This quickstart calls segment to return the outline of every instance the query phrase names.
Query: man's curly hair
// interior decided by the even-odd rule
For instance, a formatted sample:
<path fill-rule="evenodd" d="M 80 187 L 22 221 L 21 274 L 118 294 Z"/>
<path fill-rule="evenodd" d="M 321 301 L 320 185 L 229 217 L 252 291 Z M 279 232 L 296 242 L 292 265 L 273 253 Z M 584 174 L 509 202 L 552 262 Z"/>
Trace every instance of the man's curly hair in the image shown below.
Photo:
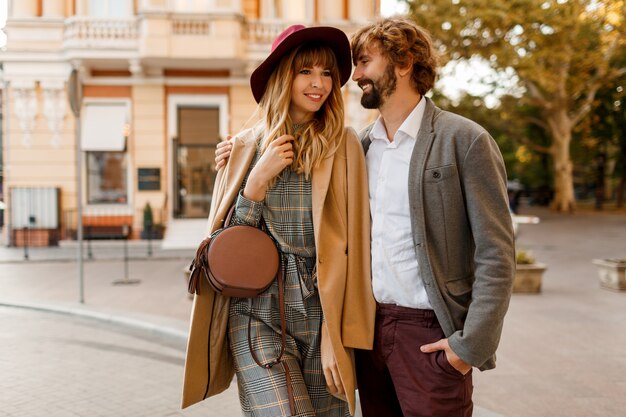
<path fill-rule="evenodd" d="M 428 32 L 409 19 L 402 17 L 390 17 L 378 21 L 360 29 L 351 36 L 351 46 L 353 61 L 355 65 L 362 51 L 372 46 L 378 46 L 382 54 L 395 66 L 404 67 L 412 61 L 413 67 L 411 80 L 413 85 L 422 96 L 434 87 L 437 72 L 438 58 L 432 40 Z"/>

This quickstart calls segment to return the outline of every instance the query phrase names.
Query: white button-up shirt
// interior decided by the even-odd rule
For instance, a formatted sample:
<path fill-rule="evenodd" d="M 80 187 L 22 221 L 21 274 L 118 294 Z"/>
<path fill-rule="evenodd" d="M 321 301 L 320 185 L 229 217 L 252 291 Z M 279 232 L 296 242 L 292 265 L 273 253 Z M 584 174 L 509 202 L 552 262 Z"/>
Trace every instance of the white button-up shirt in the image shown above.
<path fill-rule="evenodd" d="M 368 174 L 370 207 L 372 218 L 372 281 L 374 296 L 378 302 L 398 305 L 411 308 L 432 309 L 426 293 L 420 273 L 412 235 L 408 189 L 409 163 L 419 130 L 425 107 L 425 101 L 423 98 L 404 121 L 394 136 L 393 141 L 389 141 L 382 118 L 376 121 L 369 135 L 371 143 L 366 156 Z"/>

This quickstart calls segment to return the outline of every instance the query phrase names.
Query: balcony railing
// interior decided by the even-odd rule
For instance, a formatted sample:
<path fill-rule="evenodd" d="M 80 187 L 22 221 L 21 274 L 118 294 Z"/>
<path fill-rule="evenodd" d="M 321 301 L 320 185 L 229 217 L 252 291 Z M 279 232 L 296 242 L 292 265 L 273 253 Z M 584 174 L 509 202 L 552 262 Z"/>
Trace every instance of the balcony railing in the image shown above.
<path fill-rule="evenodd" d="M 182 15 L 178 16 L 174 15 L 171 20 L 172 30 L 172 35 L 195 35 L 206 36 L 211 35 L 213 19 L 205 16 L 194 16 Z"/>
<path fill-rule="evenodd" d="M 272 21 L 273 22 L 264 21 L 249 21 L 247 24 L 247 41 L 253 44 L 265 44 L 270 45 L 273 41 L 282 31 L 292 24 L 288 22 Z"/>
<path fill-rule="evenodd" d="M 66 19 L 65 24 L 63 47 L 78 57 L 96 54 L 103 50 L 118 51 L 125 54 L 138 52 L 147 39 L 161 38 L 168 45 L 180 51 L 186 47 L 191 48 L 189 57 L 196 57 L 194 52 L 206 47 L 213 47 L 213 44 L 223 42 L 235 51 L 232 42 L 243 40 L 247 46 L 244 50 L 249 56 L 240 56 L 241 59 L 262 59 L 267 53 L 273 40 L 293 22 L 274 20 L 247 21 L 238 15 L 194 14 L 182 14 L 172 13 L 164 15 L 148 15 L 129 18 L 97 18 L 86 16 L 74 16 Z M 349 33 L 355 29 L 348 23 L 342 29 Z M 157 48 L 147 52 L 159 54 L 163 52 Z M 242 52 L 232 52 L 237 56 Z M 163 30 L 169 25 L 169 30 Z M 166 56 L 170 53 L 165 51 Z M 176 44 L 182 42 L 181 46 Z"/>
<path fill-rule="evenodd" d="M 133 49 L 137 48 L 139 35 L 139 28 L 137 19 L 133 18 L 123 19 L 118 18 L 114 19 L 108 19 L 79 16 L 74 16 L 67 19 L 65 23 L 64 42 L 65 48 L 90 48 L 125 49 Z"/>

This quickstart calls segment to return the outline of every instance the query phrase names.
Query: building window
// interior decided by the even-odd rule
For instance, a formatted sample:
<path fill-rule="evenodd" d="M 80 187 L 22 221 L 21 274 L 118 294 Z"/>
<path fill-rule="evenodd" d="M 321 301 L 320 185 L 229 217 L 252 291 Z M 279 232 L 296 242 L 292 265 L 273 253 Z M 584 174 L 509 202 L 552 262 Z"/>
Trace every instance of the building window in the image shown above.
<path fill-rule="evenodd" d="M 87 152 L 87 204 L 128 204 L 128 182 L 127 157 L 126 152 L 116 152 L 107 151 L 103 152 Z"/>
<path fill-rule="evenodd" d="M 87 204 L 128 204 L 128 155 L 126 149 L 126 141 L 130 131 L 128 103 L 121 101 L 95 101 L 85 103 L 82 113 L 81 136 L 81 149 L 85 152 L 87 185 Z"/>
<path fill-rule="evenodd" d="M 106 1 L 98 0 L 89 0 L 89 12 L 92 17 L 109 18 L 127 18 L 133 16 L 133 0 L 110 0 Z"/>

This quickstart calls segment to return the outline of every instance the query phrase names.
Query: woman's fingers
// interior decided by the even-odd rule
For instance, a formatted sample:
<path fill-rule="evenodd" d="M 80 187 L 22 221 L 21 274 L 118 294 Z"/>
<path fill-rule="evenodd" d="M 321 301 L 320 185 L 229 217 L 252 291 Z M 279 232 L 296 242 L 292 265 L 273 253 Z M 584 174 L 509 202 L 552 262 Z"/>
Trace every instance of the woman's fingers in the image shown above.
<path fill-rule="evenodd" d="M 341 396 L 345 395 L 345 389 L 342 382 L 330 339 L 326 325 L 326 323 L 322 323 L 321 340 L 321 347 L 320 345 L 321 354 L 322 368 L 326 382 L 328 391 L 335 396 Z"/>
<path fill-rule="evenodd" d="M 232 148 L 231 136 L 228 136 L 226 141 L 221 142 L 217 144 L 216 148 L 215 155 L 216 170 L 220 170 L 222 168 L 226 165 L 231 152 Z"/>
<path fill-rule="evenodd" d="M 270 145 L 270 146 L 274 146 L 278 147 L 290 142 L 294 140 L 294 137 L 291 135 L 282 135 L 273 141 Z"/>
<path fill-rule="evenodd" d="M 335 383 L 335 378 L 333 374 L 333 372 L 330 367 L 323 367 L 323 370 L 327 386 L 328 391 L 332 394 L 334 394 L 339 393 L 338 388 Z"/>
<path fill-rule="evenodd" d="M 337 388 L 338 393 L 341 395 L 345 395 L 345 389 L 341 380 L 338 368 L 336 367 L 335 367 L 333 372 L 333 376 L 335 384 Z"/>
<path fill-rule="evenodd" d="M 333 384 L 335 388 L 335 389 L 334 393 L 343 395 L 345 394 L 345 390 L 343 386 L 339 372 L 339 370 L 335 361 L 334 360 L 331 364 L 330 368 L 333 380 Z"/>

